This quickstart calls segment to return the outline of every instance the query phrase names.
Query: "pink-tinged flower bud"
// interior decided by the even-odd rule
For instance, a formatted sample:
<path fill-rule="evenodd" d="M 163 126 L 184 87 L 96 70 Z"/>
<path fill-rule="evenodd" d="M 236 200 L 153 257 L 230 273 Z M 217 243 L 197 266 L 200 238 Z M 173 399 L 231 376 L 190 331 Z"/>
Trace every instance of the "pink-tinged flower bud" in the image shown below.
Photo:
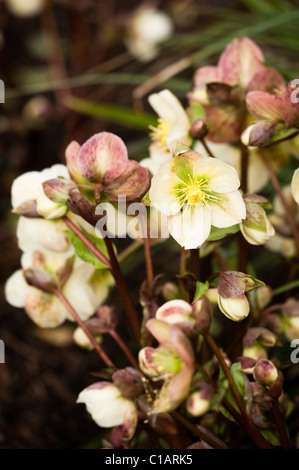
<path fill-rule="evenodd" d="M 277 369 L 273 363 L 267 359 L 259 359 L 256 364 L 253 370 L 253 374 L 255 381 L 261 385 L 265 386 L 269 386 L 275 382 L 278 377 L 278 373 Z"/>
<path fill-rule="evenodd" d="M 263 358 L 267 358 L 268 356 L 267 350 L 262 346 L 258 344 L 257 345 L 246 347 L 243 348 L 243 356 L 247 358 L 251 358 L 252 360 L 256 361 Z"/>
<path fill-rule="evenodd" d="M 255 291 L 255 295 L 257 306 L 260 310 L 264 309 L 270 302 L 272 298 L 272 289 L 268 286 L 266 285 L 261 287 Z"/>
<path fill-rule="evenodd" d="M 201 140 L 202 139 L 208 134 L 209 130 L 207 125 L 204 119 L 198 119 L 194 121 L 191 126 L 190 133 L 193 139 Z"/>
<path fill-rule="evenodd" d="M 113 307 L 108 306 L 104 305 L 105 306 L 100 307 L 98 311 L 97 310 L 97 315 L 86 322 L 86 325 L 90 332 L 94 335 L 109 333 L 109 331 L 113 330 L 117 327 L 118 321 Z"/>
<path fill-rule="evenodd" d="M 202 384 L 199 384 L 199 390 L 194 391 L 189 397 L 186 404 L 187 409 L 188 413 L 192 416 L 197 417 L 201 416 L 206 413 L 209 409 L 211 401 L 214 395 L 214 391 L 212 386 L 203 382 Z"/>
<path fill-rule="evenodd" d="M 247 356 L 248 357 L 241 356 L 243 357 L 238 358 L 239 363 L 240 361 L 242 371 L 246 374 L 252 374 L 253 372 L 254 367 L 256 363 L 256 360 L 252 358 Z"/>
<path fill-rule="evenodd" d="M 203 297 L 191 305 L 186 301 L 179 299 L 172 300 L 159 307 L 156 313 L 156 318 L 171 325 L 176 325 L 187 334 L 199 334 L 204 332 L 209 328 L 211 319 L 211 308 L 208 300 Z"/>
<path fill-rule="evenodd" d="M 117 201 L 119 196 L 124 196 L 130 201 L 142 196 L 148 189 L 149 185 L 149 174 L 148 170 L 140 165 L 135 161 L 129 160 L 126 146 L 122 140 L 117 136 L 108 132 L 101 132 L 88 139 L 81 147 L 78 143 L 72 142 L 66 150 L 66 155 L 67 165 L 71 176 L 78 185 L 81 191 L 89 198 L 94 201 L 99 198 L 95 196 L 95 191 L 103 199 Z"/>
<path fill-rule="evenodd" d="M 256 328 L 249 328 L 246 334 L 243 339 L 243 356 L 257 360 L 268 357 L 267 349 L 276 345 L 277 341 L 277 336 L 271 331 L 265 328 L 258 327 Z"/>
<path fill-rule="evenodd" d="M 226 271 L 220 273 L 220 279 L 218 289 L 218 304 L 222 313 L 233 321 L 240 321 L 248 316 L 250 309 L 249 303 L 244 293 L 265 284 L 262 282 L 257 280 L 251 276 L 237 271 Z"/>
<path fill-rule="evenodd" d="M 137 410 L 135 402 L 122 397 L 119 389 L 114 385 L 108 382 L 98 382 L 83 390 L 78 396 L 77 403 L 84 403 L 88 411 L 97 425 L 104 428 L 108 428 L 118 426 L 122 426 L 127 439 L 130 439 L 134 433 L 137 423 Z"/>
<path fill-rule="evenodd" d="M 274 228 L 268 218 L 264 209 L 264 207 L 268 207 L 268 200 L 258 195 L 251 194 L 244 197 L 244 200 L 246 208 L 246 219 L 242 221 L 240 225 L 240 229 L 243 235 L 247 242 L 253 245 L 260 245 L 266 243 L 275 233 Z"/>

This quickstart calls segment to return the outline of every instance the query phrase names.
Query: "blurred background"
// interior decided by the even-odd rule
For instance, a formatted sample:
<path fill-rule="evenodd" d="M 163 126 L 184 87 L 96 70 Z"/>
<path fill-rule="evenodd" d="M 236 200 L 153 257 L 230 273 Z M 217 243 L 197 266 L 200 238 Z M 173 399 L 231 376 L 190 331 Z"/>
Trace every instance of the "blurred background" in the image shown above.
<path fill-rule="evenodd" d="M 0 278 L 2 295 L 5 281 L 20 265 L 20 256 L 15 237 L 16 217 L 10 214 L 10 188 L 14 178 L 26 171 L 39 170 L 58 162 L 64 162 L 64 150 L 72 139 L 82 143 L 94 133 L 106 130 L 119 135 L 127 145 L 130 157 L 139 160 L 146 157 L 149 143 L 148 126 L 157 120 L 146 101 L 152 91 L 168 88 L 186 105 L 186 91 L 191 88 L 194 71 L 199 65 L 215 64 L 225 45 L 234 37 L 249 36 L 261 46 L 269 65 L 275 66 L 287 80 L 299 76 L 298 52 L 299 48 L 298 25 L 299 16 L 298 1 L 276 0 L 218 0 L 174 0 L 143 3 L 135 0 L 0 0 L 0 78 L 5 82 L 5 103 L 0 103 L 0 231 L 1 261 Z M 98 446 L 100 431 L 82 408 L 75 404 L 77 393 L 96 379 L 90 374 L 100 369 L 96 355 L 80 350 L 72 344 L 72 326 L 66 325 L 53 332 L 37 329 L 24 313 L 7 305 L 1 294 L 0 337 L 6 344 L 6 365 L 0 364 L 0 448 L 73 448 Z M 140 278 L 137 265 L 126 273 L 133 293 L 137 300 Z M 157 273 L 162 263 L 163 259 L 156 264 Z"/>

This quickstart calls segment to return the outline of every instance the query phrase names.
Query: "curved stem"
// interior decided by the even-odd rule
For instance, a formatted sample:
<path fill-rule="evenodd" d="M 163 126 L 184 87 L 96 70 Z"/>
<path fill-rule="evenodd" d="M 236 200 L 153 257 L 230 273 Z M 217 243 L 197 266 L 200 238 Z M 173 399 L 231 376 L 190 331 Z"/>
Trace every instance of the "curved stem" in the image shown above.
<path fill-rule="evenodd" d="M 146 273 L 148 288 L 150 292 L 152 291 L 154 278 L 153 267 L 151 254 L 150 239 L 147 235 L 144 239 L 143 237 L 144 249 L 145 261 L 146 269 Z"/>
<path fill-rule="evenodd" d="M 114 369 L 116 369 L 116 367 L 102 348 L 97 342 L 93 336 L 79 316 L 78 314 L 63 293 L 60 289 L 56 289 L 53 293 L 54 293 L 70 313 L 79 326 L 80 326 L 92 344 L 94 348 L 107 367 Z"/>
<path fill-rule="evenodd" d="M 104 254 L 100 252 L 86 236 L 81 231 L 71 220 L 64 216 L 63 220 L 65 223 L 92 252 L 98 259 L 102 262 L 110 269 L 111 269 L 111 264 Z"/>
<path fill-rule="evenodd" d="M 123 351 L 133 367 L 139 370 L 139 365 L 137 361 L 134 357 L 131 352 L 127 346 L 118 334 L 115 329 L 111 329 L 109 332 L 109 333 L 113 338 L 119 346 Z"/>
<path fill-rule="evenodd" d="M 208 154 L 211 158 L 215 158 L 217 157 L 213 154 L 208 145 L 206 142 L 205 138 L 201 138 L 203 139 L 200 139 L 200 141 Z"/>

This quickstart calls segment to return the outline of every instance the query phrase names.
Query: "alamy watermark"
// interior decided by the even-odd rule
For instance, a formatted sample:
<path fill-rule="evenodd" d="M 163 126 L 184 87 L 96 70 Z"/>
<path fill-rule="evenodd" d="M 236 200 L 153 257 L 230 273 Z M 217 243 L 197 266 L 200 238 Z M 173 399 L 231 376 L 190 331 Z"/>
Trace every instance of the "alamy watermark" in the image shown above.
<path fill-rule="evenodd" d="M 297 78 L 291 82 L 291 87 L 294 88 L 294 89 L 291 94 L 291 99 L 292 103 L 297 104 L 299 103 L 299 79 Z"/>
<path fill-rule="evenodd" d="M 5 86 L 4 81 L 0 79 L 0 103 L 5 103 Z"/>
<path fill-rule="evenodd" d="M 293 348 L 297 348 L 293 350 L 290 356 L 290 359 L 293 364 L 297 364 L 299 361 L 299 339 L 293 339 L 291 343 L 290 342 L 290 347 Z"/>
<path fill-rule="evenodd" d="M 0 340 L 0 364 L 3 363 L 5 363 L 5 345 L 3 340 Z"/>

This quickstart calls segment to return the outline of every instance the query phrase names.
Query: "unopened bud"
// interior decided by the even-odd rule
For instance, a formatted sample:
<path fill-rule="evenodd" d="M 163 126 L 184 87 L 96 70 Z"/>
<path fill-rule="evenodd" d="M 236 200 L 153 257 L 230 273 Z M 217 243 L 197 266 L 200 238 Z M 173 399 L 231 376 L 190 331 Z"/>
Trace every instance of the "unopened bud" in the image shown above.
<path fill-rule="evenodd" d="M 177 285 L 171 282 L 168 282 L 164 284 L 162 288 L 162 294 L 164 298 L 166 301 L 170 301 L 178 298 L 179 296 L 179 289 Z"/>
<path fill-rule="evenodd" d="M 193 139 L 201 140 L 202 139 L 208 134 L 209 130 L 205 120 L 201 119 L 196 119 L 191 126 L 190 132 Z"/>
<path fill-rule="evenodd" d="M 209 409 L 211 400 L 212 400 L 214 394 L 213 387 L 208 384 L 204 383 L 199 385 L 199 389 L 191 394 L 188 399 L 186 404 L 188 413 L 192 416 L 197 417 L 201 416 L 206 413 Z"/>
<path fill-rule="evenodd" d="M 81 327 L 78 327 L 74 332 L 73 337 L 74 341 L 77 345 L 83 349 L 91 350 L 95 349 L 91 342 L 90 340 L 84 331 Z M 95 336 L 95 340 L 99 343 L 101 343 L 103 339 L 104 338 L 100 335 L 96 335 L 98 336 Z"/>
<path fill-rule="evenodd" d="M 265 386 L 269 386 L 275 382 L 278 377 L 278 373 L 277 369 L 273 363 L 267 359 L 259 359 L 256 364 L 253 371 L 253 374 L 255 381 L 261 385 Z"/>
<path fill-rule="evenodd" d="M 218 298 L 218 304 L 221 311 L 226 317 L 234 321 L 238 322 L 244 320 L 248 315 L 250 310 L 250 306 L 248 301 L 245 295 L 240 298 L 224 298 L 219 295 Z"/>

